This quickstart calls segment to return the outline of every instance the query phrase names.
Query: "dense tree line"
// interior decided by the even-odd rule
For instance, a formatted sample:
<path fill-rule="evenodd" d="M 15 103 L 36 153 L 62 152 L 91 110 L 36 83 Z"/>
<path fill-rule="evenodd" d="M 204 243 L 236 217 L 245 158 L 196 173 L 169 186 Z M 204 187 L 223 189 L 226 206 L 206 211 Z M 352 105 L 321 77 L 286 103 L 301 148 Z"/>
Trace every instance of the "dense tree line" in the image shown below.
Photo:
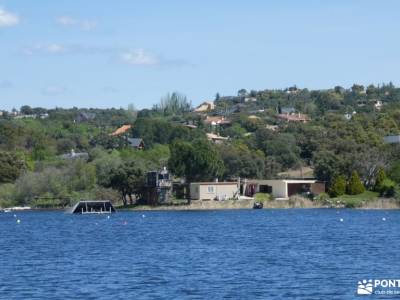
<path fill-rule="evenodd" d="M 279 178 L 281 172 L 311 169 L 314 177 L 327 183 L 331 196 L 361 192 L 363 188 L 375 191 L 383 196 L 394 196 L 400 183 L 400 153 L 398 145 L 388 145 L 383 142 L 384 135 L 400 134 L 400 89 L 390 83 L 378 86 L 370 85 L 366 87 L 356 84 L 347 89 L 339 86 L 326 90 L 311 90 L 292 87 L 282 90 L 248 91 L 242 88 L 236 96 L 227 97 L 218 94 L 215 102 L 216 108 L 207 115 L 224 117 L 231 122 L 226 126 L 212 126 L 204 122 L 205 115 L 191 112 L 191 103 L 185 96 L 178 93 L 169 94 L 151 109 L 137 111 L 132 104 L 126 109 L 48 109 L 25 106 L 20 108 L 20 118 L 15 111 L 3 114 L 0 119 L 0 201 L 24 204 L 46 203 L 47 199 L 78 199 L 84 197 L 112 197 L 129 201 L 131 196 L 140 198 L 146 171 L 168 166 L 176 176 L 189 181 L 212 180 L 217 177 L 221 180 L 235 180 L 239 178 Z M 308 114 L 312 121 L 305 123 L 287 123 L 277 118 L 277 114 L 288 107 L 298 112 Z M 88 160 L 68 162 L 60 156 L 67 153 L 73 149 L 77 152 L 88 152 Z M 145 151 L 132 150 L 127 141 L 127 137 L 143 138 L 145 145 Z M 221 144 L 214 144 L 206 139 L 207 132 L 229 137 L 228 141 Z M 131 125 L 132 129 L 122 136 L 109 135 L 121 125 Z M 379 102 L 384 104 L 380 107 L 375 106 Z"/>

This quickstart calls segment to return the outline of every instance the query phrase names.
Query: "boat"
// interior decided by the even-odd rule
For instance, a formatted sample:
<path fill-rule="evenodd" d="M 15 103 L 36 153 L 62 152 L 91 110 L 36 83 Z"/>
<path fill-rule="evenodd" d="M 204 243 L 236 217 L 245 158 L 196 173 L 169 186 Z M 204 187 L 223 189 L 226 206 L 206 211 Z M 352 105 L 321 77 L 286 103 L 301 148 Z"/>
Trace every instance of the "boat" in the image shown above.
<path fill-rule="evenodd" d="M 67 213 L 76 214 L 108 214 L 115 213 L 116 211 L 112 204 L 110 200 L 84 200 L 79 202 L 74 205 L 74 206 L 67 209 L 66 211 Z"/>
<path fill-rule="evenodd" d="M 253 209 L 262 209 L 263 207 L 263 203 L 259 202 L 254 202 Z"/>
<path fill-rule="evenodd" d="M 8 213 L 14 211 L 20 211 L 31 210 L 31 207 L 27 206 L 17 206 L 13 207 L 5 208 L 4 207 L 3 212 Z"/>

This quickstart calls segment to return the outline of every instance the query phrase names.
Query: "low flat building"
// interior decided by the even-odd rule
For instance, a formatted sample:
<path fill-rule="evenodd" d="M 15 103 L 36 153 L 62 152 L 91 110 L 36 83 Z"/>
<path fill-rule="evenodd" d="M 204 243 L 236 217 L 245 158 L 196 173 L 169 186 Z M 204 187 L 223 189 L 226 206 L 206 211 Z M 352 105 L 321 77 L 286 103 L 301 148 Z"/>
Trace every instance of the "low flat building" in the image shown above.
<path fill-rule="evenodd" d="M 223 137 L 216 134 L 210 133 L 206 133 L 207 137 L 207 139 L 211 141 L 216 144 L 220 144 L 228 140 L 230 138 L 226 137 Z"/>
<path fill-rule="evenodd" d="M 326 183 L 311 179 L 276 179 L 274 180 L 248 180 L 242 188 L 245 195 L 251 197 L 258 193 L 268 193 L 272 195 L 275 199 L 287 199 L 294 195 L 299 194 L 304 194 L 311 193 L 317 195 L 325 191 L 325 184 Z"/>
<path fill-rule="evenodd" d="M 195 182 L 190 184 L 190 200 L 223 200 L 234 199 L 239 196 L 238 182 Z"/>
<path fill-rule="evenodd" d="M 86 160 L 86 162 L 89 158 L 89 154 L 87 152 L 83 152 L 79 153 L 74 151 L 74 149 L 72 149 L 70 153 L 64 154 L 60 156 L 62 159 L 69 160 L 75 160 L 79 159 Z"/>
<path fill-rule="evenodd" d="M 384 142 L 387 144 L 400 144 L 400 135 L 390 135 L 392 136 L 388 136 L 384 137 Z"/>
<path fill-rule="evenodd" d="M 280 114 L 276 117 L 278 117 L 278 119 L 289 122 L 297 122 L 306 123 L 311 120 L 310 119 L 307 115 L 299 113 L 294 113 L 290 114 Z"/>

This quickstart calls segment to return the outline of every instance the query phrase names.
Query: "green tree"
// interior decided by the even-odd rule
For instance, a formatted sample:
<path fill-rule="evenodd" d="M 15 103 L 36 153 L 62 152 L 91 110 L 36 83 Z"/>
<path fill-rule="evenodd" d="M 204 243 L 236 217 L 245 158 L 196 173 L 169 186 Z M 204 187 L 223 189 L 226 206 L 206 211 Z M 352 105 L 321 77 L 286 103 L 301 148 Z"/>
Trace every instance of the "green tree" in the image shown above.
<path fill-rule="evenodd" d="M 329 189 L 329 195 L 332 197 L 337 197 L 345 194 L 346 190 L 346 181 L 344 176 L 340 175 L 333 179 L 332 183 Z"/>
<path fill-rule="evenodd" d="M 350 195 L 355 195 L 363 193 L 365 190 L 364 185 L 363 185 L 357 172 L 358 171 L 353 171 L 349 180 L 347 187 L 347 193 Z"/>
<path fill-rule="evenodd" d="M 0 183 L 11 183 L 15 181 L 26 168 L 26 165 L 23 159 L 14 153 L 2 151 L 0 151 Z"/>
<path fill-rule="evenodd" d="M 343 167 L 342 168 L 343 163 L 340 158 L 336 154 L 331 151 L 324 151 L 319 152 L 315 153 L 313 158 L 314 164 L 314 173 L 317 179 L 328 183 L 328 185 L 331 183 L 332 179 L 342 173 Z"/>
<path fill-rule="evenodd" d="M 124 205 L 127 205 L 127 198 L 129 198 L 131 205 L 133 202 L 132 194 L 139 198 L 143 191 L 145 183 L 145 172 L 139 167 L 138 167 L 134 161 L 130 161 L 124 163 L 121 167 L 113 171 L 111 175 L 110 183 L 110 187 L 119 191 Z"/>
<path fill-rule="evenodd" d="M 182 141 L 176 141 L 171 144 L 170 149 L 171 155 L 168 164 L 169 169 L 171 170 L 173 174 L 184 177 L 189 181 L 211 180 L 215 177 L 221 176 L 223 174 L 224 168 L 223 162 L 215 148 L 208 141 L 198 140 L 192 144 Z"/>
<path fill-rule="evenodd" d="M 378 192 L 381 192 L 383 182 L 384 182 L 387 177 L 386 176 L 385 172 L 383 168 L 379 168 L 375 179 L 375 183 L 374 190 Z"/>

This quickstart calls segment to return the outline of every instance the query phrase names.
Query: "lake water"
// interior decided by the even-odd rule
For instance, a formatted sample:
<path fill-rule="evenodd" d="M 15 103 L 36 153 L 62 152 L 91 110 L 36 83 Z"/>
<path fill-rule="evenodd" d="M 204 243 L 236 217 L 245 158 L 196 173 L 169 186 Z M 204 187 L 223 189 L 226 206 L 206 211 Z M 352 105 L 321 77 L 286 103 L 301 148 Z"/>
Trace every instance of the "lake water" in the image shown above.
<path fill-rule="evenodd" d="M 0 213 L 0 299 L 354 299 L 358 280 L 367 279 L 400 279 L 400 211 L 393 211 L 314 209 L 292 209 L 286 210 L 192 211 L 176 212 L 121 212 L 114 214 L 108 219 L 106 215 L 70 215 L 59 212 L 20 212 L 15 218 L 13 213 Z"/>

